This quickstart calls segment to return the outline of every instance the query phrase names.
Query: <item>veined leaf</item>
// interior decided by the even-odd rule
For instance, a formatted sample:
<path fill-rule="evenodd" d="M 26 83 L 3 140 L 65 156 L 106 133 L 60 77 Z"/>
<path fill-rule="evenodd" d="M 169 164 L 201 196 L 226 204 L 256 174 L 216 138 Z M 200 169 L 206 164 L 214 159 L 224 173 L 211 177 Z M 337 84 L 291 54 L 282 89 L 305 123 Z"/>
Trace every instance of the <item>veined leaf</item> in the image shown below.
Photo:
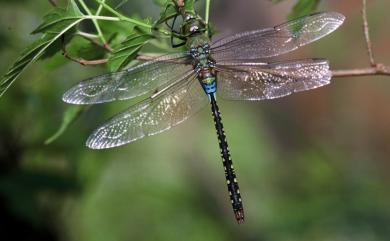
<path fill-rule="evenodd" d="M 294 6 L 288 17 L 289 20 L 295 19 L 313 13 L 316 9 L 318 5 L 321 0 L 297 0 L 297 2 Z M 272 2 L 277 3 L 284 1 L 285 0 L 271 0 Z"/>
<path fill-rule="evenodd" d="M 288 17 L 289 20 L 296 19 L 296 18 L 311 14 L 312 13 L 315 11 L 320 1 L 321 0 L 298 0 L 298 1 L 294 6 Z"/>
<path fill-rule="evenodd" d="M 109 58 L 108 64 L 111 71 L 116 71 L 126 66 L 131 60 L 135 58 L 140 49 L 151 39 L 154 38 L 150 30 L 145 30 L 135 27 L 133 33 L 126 38 L 126 40 L 121 43 L 118 48 L 117 47 Z"/>
<path fill-rule="evenodd" d="M 187 0 L 185 1 L 185 5 L 184 7 L 187 12 L 191 12 L 191 13 L 195 14 L 195 0 Z"/>
<path fill-rule="evenodd" d="M 70 25 L 72 23 L 78 20 L 83 17 L 82 13 L 74 1 L 75 0 L 71 0 L 67 8 L 54 8 L 53 10 L 43 17 L 43 23 L 38 26 L 32 33 L 32 34 L 41 33 L 45 33 L 58 30 L 59 29 L 63 29 Z"/>
<path fill-rule="evenodd" d="M 62 122 L 58 130 L 50 137 L 45 141 L 45 144 L 50 144 L 60 137 L 75 120 L 85 111 L 86 111 L 87 107 L 86 106 L 74 105 L 70 105 L 67 110 L 64 111 Z"/>
<path fill-rule="evenodd" d="M 71 29 L 80 22 L 86 18 L 80 11 L 74 1 L 71 0 L 67 8 L 66 9 L 56 8 L 54 10 L 44 17 L 44 22 L 32 33 L 44 33 L 41 38 L 37 40 L 24 50 L 20 56 L 0 81 L 0 98 L 4 93 L 21 73 L 32 63 L 41 57 L 49 47 L 65 33 Z"/>

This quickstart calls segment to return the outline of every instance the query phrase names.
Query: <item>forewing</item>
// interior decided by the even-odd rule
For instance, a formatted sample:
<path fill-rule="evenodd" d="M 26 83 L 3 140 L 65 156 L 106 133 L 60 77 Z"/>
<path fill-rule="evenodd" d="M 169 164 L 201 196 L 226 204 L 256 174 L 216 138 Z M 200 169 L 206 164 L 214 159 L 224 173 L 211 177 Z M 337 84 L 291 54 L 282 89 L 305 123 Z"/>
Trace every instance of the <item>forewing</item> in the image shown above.
<path fill-rule="evenodd" d="M 278 98 L 288 95 L 292 93 L 317 88 L 330 83 L 331 75 L 328 61 L 324 59 L 308 59 L 304 60 L 268 64 L 250 63 L 239 63 L 220 65 L 217 66 L 218 71 L 217 75 L 218 87 L 218 92 L 223 98 L 235 100 L 258 100 Z"/>
<path fill-rule="evenodd" d="M 94 149 L 101 149 L 114 147 L 126 144 L 141 138 L 159 133 L 169 129 L 174 126 L 182 122 L 195 113 L 202 109 L 208 102 L 207 97 L 198 81 L 195 81 L 195 78 L 190 78 L 176 86 L 174 86 L 152 98 L 149 98 L 139 104 L 132 106 L 122 113 L 114 117 L 104 125 L 100 127 L 91 135 L 87 141 L 87 147 Z"/>
<path fill-rule="evenodd" d="M 301 46 L 308 44 L 325 36 L 337 29 L 343 22 L 345 18 L 342 14 L 334 12 L 324 12 L 310 15 L 282 24 L 273 28 L 251 31 L 238 34 L 219 40 L 211 45 L 211 49 L 214 59 L 218 61 L 244 59 L 259 59 L 272 57 L 286 53 L 294 50 Z"/>
<path fill-rule="evenodd" d="M 66 92 L 63 97 L 63 101 L 74 104 L 94 104 L 129 99 L 149 93 L 158 92 L 158 88 L 174 82 L 192 70 L 192 66 L 188 63 L 188 56 L 184 54 L 174 54 L 160 57 L 156 59 L 119 72 L 110 73 L 90 78 L 83 81 L 73 87 Z"/>

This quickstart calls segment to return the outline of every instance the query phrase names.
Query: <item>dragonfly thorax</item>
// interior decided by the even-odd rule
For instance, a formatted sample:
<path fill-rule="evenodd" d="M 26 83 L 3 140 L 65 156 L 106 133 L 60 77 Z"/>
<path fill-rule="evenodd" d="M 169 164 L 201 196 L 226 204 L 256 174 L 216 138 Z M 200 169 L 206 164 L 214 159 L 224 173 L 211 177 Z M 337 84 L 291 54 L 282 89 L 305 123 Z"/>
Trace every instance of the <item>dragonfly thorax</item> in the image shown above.
<path fill-rule="evenodd" d="M 198 79 L 202 86 L 207 95 L 213 94 L 214 95 L 217 89 L 216 81 L 215 62 L 210 55 L 210 47 L 208 43 L 202 43 L 204 44 L 194 45 L 190 49 L 190 53 L 193 59 L 193 67 L 197 75 Z"/>
<path fill-rule="evenodd" d="M 191 46 L 190 51 L 191 56 L 195 59 L 199 60 L 204 59 L 206 59 L 210 57 L 210 47 L 208 43 L 204 43 L 206 44 L 195 45 Z"/>

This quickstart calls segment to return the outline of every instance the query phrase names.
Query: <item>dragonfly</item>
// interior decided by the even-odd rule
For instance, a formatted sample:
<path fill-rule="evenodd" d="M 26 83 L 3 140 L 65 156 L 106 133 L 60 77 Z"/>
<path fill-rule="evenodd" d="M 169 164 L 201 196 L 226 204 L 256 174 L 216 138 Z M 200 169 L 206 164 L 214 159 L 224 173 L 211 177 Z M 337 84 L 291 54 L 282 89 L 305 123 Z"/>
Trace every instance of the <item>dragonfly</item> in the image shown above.
<path fill-rule="evenodd" d="M 302 17 L 274 27 L 240 33 L 213 41 L 209 38 L 203 21 L 191 12 L 183 12 L 182 30 L 186 35 L 186 50 L 178 53 L 167 54 L 120 71 L 108 73 L 87 79 L 70 88 L 63 96 L 63 101 L 73 104 L 84 105 L 96 104 L 142 97 L 140 101 L 114 116 L 90 135 L 86 143 L 89 148 L 96 149 L 112 148 L 163 132 L 181 123 L 201 110 L 207 105 L 210 105 L 217 135 L 230 199 L 235 217 L 238 223 L 244 222 L 244 210 L 238 183 L 228 146 L 216 97 L 229 100 L 247 100 L 252 101 L 279 98 L 293 93 L 317 88 L 329 84 L 331 79 L 331 73 L 328 60 L 315 58 L 283 61 L 273 61 L 274 57 L 288 53 L 330 34 L 342 24 L 345 18 L 342 14 L 335 12 L 322 12 Z"/>

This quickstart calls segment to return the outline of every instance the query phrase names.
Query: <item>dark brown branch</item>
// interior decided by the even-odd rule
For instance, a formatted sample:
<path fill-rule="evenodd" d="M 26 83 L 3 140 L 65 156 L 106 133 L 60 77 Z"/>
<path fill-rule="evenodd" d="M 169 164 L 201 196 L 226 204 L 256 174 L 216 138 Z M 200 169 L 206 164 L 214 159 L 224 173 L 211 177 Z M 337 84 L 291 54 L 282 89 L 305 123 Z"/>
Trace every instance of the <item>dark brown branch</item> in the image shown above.
<path fill-rule="evenodd" d="M 57 4 L 55 0 L 48 0 L 50 4 L 54 7 L 57 7 Z"/>
<path fill-rule="evenodd" d="M 75 58 L 69 55 L 68 53 L 64 52 L 63 51 L 63 56 L 68 59 L 79 64 L 84 65 L 97 65 L 106 64 L 108 61 L 108 59 L 103 59 L 91 60 L 87 60 L 80 58 Z"/>
<path fill-rule="evenodd" d="M 332 73 L 332 77 L 347 77 L 366 76 L 381 75 L 386 76 L 390 76 L 390 67 L 386 66 L 382 64 L 375 64 L 377 65 L 372 67 L 366 68 L 353 69 L 343 70 L 335 70 L 331 71 Z"/>
<path fill-rule="evenodd" d="M 72 56 L 67 52 L 65 42 L 65 35 L 62 35 L 61 37 L 62 49 L 62 53 L 64 57 L 72 61 L 82 65 L 99 65 L 107 63 L 108 59 L 87 60 L 86 60 L 82 58 L 76 58 Z"/>
<path fill-rule="evenodd" d="M 367 48 L 368 56 L 369 56 L 370 64 L 374 68 L 376 64 L 373 56 L 372 45 L 369 32 L 369 26 L 368 22 L 367 13 L 366 0 L 362 0 L 362 10 L 363 28 L 364 34 Z"/>

